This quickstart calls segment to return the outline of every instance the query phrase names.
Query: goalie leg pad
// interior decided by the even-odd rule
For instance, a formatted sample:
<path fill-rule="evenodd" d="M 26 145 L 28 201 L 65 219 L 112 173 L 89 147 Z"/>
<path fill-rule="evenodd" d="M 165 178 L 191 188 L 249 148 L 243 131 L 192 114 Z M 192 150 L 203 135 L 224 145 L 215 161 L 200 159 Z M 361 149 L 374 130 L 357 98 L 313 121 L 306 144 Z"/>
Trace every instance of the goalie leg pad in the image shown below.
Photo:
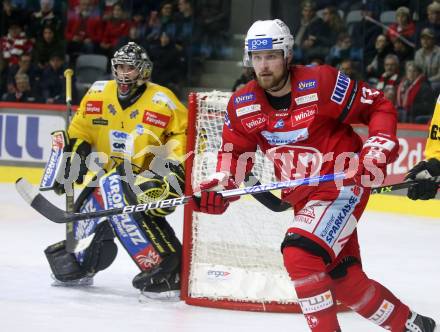
<path fill-rule="evenodd" d="M 117 247 L 113 240 L 112 229 L 105 221 L 97 226 L 95 236 L 90 245 L 85 252 L 82 264 L 79 263 L 75 255 L 66 251 L 65 244 L 65 240 L 50 246 L 44 251 L 52 271 L 56 279 L 63 282 L 77 280 L 87 276 L 92 276 L 98 272 L 103 270 L 112 264 L 117 254 Z"/>

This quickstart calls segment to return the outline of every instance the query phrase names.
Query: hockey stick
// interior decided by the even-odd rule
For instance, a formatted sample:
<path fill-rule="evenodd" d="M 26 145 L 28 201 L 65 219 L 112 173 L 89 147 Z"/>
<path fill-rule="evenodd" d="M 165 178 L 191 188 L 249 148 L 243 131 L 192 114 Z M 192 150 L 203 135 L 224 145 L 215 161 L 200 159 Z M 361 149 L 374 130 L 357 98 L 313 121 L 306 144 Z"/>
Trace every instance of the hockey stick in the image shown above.
<path fill-rule="evenodd" d="M 66 85 L 66 105 L 67 107 L 65 119 L 66 119 L 66 125 L 65 127 L 67 135 L 69 125 L 71 120 L 72 112 L 72 83 L 73 69 L 66 69 L 64 72 L 65 81 Z M 70 222 L 66 224 L 66 251 L 69 252 L 74 252 L 74 251 L 78 244 L 75 239 L 74 230 L 74 224 Z M 72 182 L 70 188 L 66 188 L 66 212 L 68 213 L 74 211 L 74 186 Z"/>
<path fill-rule="evenodd" d="M 141 212 L 152 209 L 173 207 L 186 204 L 192 199 L 192 196 L 183 196 L 178 198 L 159 201 L 145 204 L 129 205 L 122 208 L 118 208 L 84 213 L 76 213 L 63 210 L 54 205 L 41 194 L 36 187 L 31 184 L 24 178 L 19 178 L 16 183 L 16 189 L 25 201 L 29 203 L 35 210 L 48 219 L 56 223 L 66 223 L 76 221 L 110 216 L 119 214 Z M 277 182 L 255 186 L 222 191 L 218 192 L 224 197 L 240 196 L 251 194 L 257 194 L 270 191 L 303 185 L 314 184 L 336 180 L 340 180 L 345 178 L 345 173 L 338 173 L 334 174 L 329 174 L 315 177 Z"/>

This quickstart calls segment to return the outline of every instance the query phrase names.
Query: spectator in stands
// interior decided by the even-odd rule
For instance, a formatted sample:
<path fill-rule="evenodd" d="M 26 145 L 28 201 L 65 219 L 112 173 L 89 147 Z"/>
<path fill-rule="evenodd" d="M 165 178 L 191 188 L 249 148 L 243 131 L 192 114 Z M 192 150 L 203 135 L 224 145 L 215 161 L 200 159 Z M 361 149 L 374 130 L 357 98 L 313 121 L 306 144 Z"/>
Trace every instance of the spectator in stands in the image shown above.
<path fill-rule="evenodd" d="M 396 23 L 392 23 L 389 27 L 387 31 L 387 37 L 393 42 L 396 38 L 400 38 L 402 37 L 406 39 L 411 42 L 414 42 L 415 40 L 416 27 L 414 22 L 412 21 L 409 8 L 403 6 L 396 9 Z"/>
<path fill-rule="evenodd" d="M 179 94 L 180 90 L 179 84 L 184 76 L 181 69 L 182 67 L 183 55 L 177 48 L 174 42 L 169 37 L 166 32 L 162 32 L 158 44 L 154 44 L 149 50 L 148 53 L 154 65 L 154 70 L 152 74 L 152 80 L 153 82 L 167 87 L 177 94 Z"/>
<path fill-rule="evenodd" d="M 413 48 L 407 44 L 401 39 L 400 38 L 396 38 L 392 43 L 393 47 L 393 53 L 399 58 L 400 66 L 401 70 L 402 70 L 401 74 L 403 74 L 404 66 L 407 61 L 412 61 L 414 58 L 414 48 Z"/>
<path fill-rule="evenodd" d="M 49 26 L 56 32 L 58 38 L 63 38 L 62 29 L 62 22 L 60 18 L 54 13 L 53 8 L 54 4 L 54 0 L 40 0 L 40 10 L 31 14 L 29 27 L 28 34 L 35 43 L 36 36 L 41 36 L 43 31 L 44 27 Z"/>
<path fill-rule="evenodd" d="M 389 86 L 385 87 L 383 92 L 385 97 L 386 98 L 392 102 L 395 106 L 396 100 L 396 87 L 392 86 Z"/>
<path fill-rule="evenodd" d="M 322 14 L 322 18 L 325 26 L 330 32 L 329 38 L 329 42 L 333 45 L 337 43 L 339 37 L 342 33 L 347 31 L 345 24 L 338 12 L 337 8 L 334 6 L 328 6 L 323 9 Z"/>
<path fill-rule="evenodd" d="M 416 65 L 414 61 L 407 61 L 405 68 L 405 76 L 402 80 L 397 89 L 397 100 L 396 104 L 400 122 L 406 122 L 427 123 L 429 120 L 432 113 L 435 100 L 435 95 L 420 67 Z"/>
<path fill-rule="evenodd" d="M 122 5 L 119 2 L 113 5 L 112 11 L 112 15 L 105 23 L 101 41 L 100 46 L 101 52 L 109 57 L 113 54 L 114 49 L 115 49 L 120 38 L 124 36 L 128 36 L 130 25 L 130 21 L 126 18 L 126 14 L 123 9 Z"/>
<path fill-rule="evenodd" d="M 422 21 L 417 24 L 417 46 L 420 47 L 421 33 L 424 29 L 428 28 L 432 30 L 434 34 L 437 46 L 440 41 L 440 2 L 433 2 L 427 6 L 427 21 Z"/>
<path fill-rule="evenodd" d="M 435 35 L 433 31 L 426 27 L 421 33 L 421 48 L 416 51 L 414 58 L 416 65 L 420 67 L 430 83 L 435 92 L 440 92 L 440 47 L 435 44 Z"/>
<path fill-rule="evenodd" d="M 229 31 L 231 4 L 231 0 L 198 0 L 197 3 L 195 19 L 197 17 L 197 23 L 200 28 L 201 52 L 204 57 L 209 58 L 224 58 L 230 56 L 230 49 L 226 43 L 229 36 Z"/>
<path fill-rule="evenodd" d="M 147 49 L 148 47 L 145 38 L 142 38 L 142 27 L 137 25 L 132 24 L 130 27 L 128 35 L 126 36 L 121 37 L 119 40 L 116 48 L 118 49 L 127 44 L 130 42 L 133 42 Z"/>
<path fill-rule="evenodd" d="M 161 36 L 162 32 L 166 32 L 169 37 L 174 40 L 177 32 L 176 22 L 174 18 L 174 12 L 173 1 L 167 0 L 161 4 L 160 9 L 158 14 L 153 14 L 150 18 L 150 27 L 147 38 L 149 42 L 158 41 Z"/>
<path fill-rule="evenodd" d="M 186 55 L 187 59 L 191 58 L 192 54 L 198 54 L 197 49 L 195 49 L 199 47 L 196 34 L 198 32 L 197 23 L 194 19 L 194 13 L 192 5 L 190 0 L 178 0 L 178 8 L 179 12 L 176 19 L 177 29 L 176 42 L 177 46 L 181 48 Z"/>
<path fill-rule="evenodd" d="M 26 73 L 17 73 L 15 76 L 15 80 L 14 85 L 15 91 L 13 92 L 7 93 L 3 100 L 9 102 L 21 102 L 25 103 L 40 102 L 37 96 L 32 93 L 29 78 Z"/>
<path fill-rule="evenodd" d="M 296 36 L 297 47 L 294 52 L 297 53 L 297 60 L 307 63 L 311 61 L 311 59 L 317 57 L 324 58 L 332 45 L 331 40 L 331 32 L 326 25 L 323 20 L 316 15 L 315 7 L 315 3 L 311 1 L 305 1 L 302 6 L 302 14 L 301 25 Z"/>
<path fill-rule="evenodd" d="M 362 18 L 360 22 L 352 23 L 348 28 L 348 32 L 349 32 L 355 47 L 362 48 L 364 52 L 363 58 L 366 59 L 366 63 L 369 63 L 370 59 L 372 59 L 376 53 L 375 44 L 376 39 L 382 32 L 382 28 L 374 22 L 378 20 L 377 13 L 375 3 L 370 0 L 367 4 L 362 6 L 361 12 Z"/>
<path fill-rule="evenodd" d="M 367 58 L 366 61 L 367 65 L 366 69 L 366 73 L 371 83 L 371 79 L 378 80 L 379 75 L 384 72 L 384 62 L 385 56 L 391 53 L 392 47 L 389 41 L 385 35 L 381 34 L 376 38 L 375 44 L 375 48 L 376 52 L 374 56 L 370 62 Z"/>
<path fill-rule="evenodd" d="M 400 71 L 399 73 L 399 60 L 397 56 L 393 54 L 388 54 L 384 60 L 384 72 L 380 75 L 379 80 L 376 86 L 377 89 L 383 91 L 387 86 L 391 86 L 396 87 L 399 82 Z"/>
<path fill-rule="evenodd" d="M 8 73 L 7 68 L 8 68 L 4 60 L 1 51 L 0 53 L 0 99 L 2 99 L 4 92 L 5 94 L 6 89 L 7 75 Z"/>
<path fill-rule="evenodd" d="M 33 50 L 33 56 L 34 60 L 41 69 L 47 66 L 51 55 L 55 53 L 59 53 L 60 52 L 64 53 L 65 45 L 63 41 L 57 39 L 56 35 L 51 26 L 46 26 L 43 30 L 42 36 L 37 38 L 35 46 Z"/>
<path fill-rule="evenodd" d="M 32 91 L 34 95 L 40 95 L 40 82 L 42 70 L 38 66 L 34 64 L 31 53 L 23 53 L 20 57 L 18 64 L 13 64 L 15 65 L 10 66 L 7 77 L 7 81 L 12 84 L 14 84 L 16 74 L 26 74 L 29 80 Z"/>
<path fill-rule="evenodd" d="M 24 11 L 15 7 L 10 0 L 3 0 L 2 10 L 0 14 L 1 19 L 0 22 L 0 36 L 3 36 L 7 34 L 11 23 L 18 24 L 23 27 L 27 26 L 28 20 Z"/>
<path fill-rule="evenodd" d="M 354 47 L 350 35 L 346 32 L 342 32 L 338 37 L 337 43 L 330 49 L 329 53 L 326 58 L 326 62 L 331 65 L 336 66 L 344 59 L 349 59 L 353 61 L 358 61 L 359 63 L 362 59 L 362 49 Z"/>
<path fill-rule="evenodd" d="M 358 80 L 360 79 L 358 73 L 352 60 L 350 59 L 344 59 L 339 63 L 338 68 L 338 69 L 350 78 L 354 80 Z"/>
<path fill-rule="evenodd" d="M 94 9 L 91 0 L 80 0 L 77 10 L 68 17 L 66 32 L 65 34 L 67 42 L 67 51 L 71 58 L 71 62 L 74 62 L 76 58 L 79 54 L 85 53 L 87 54 L 95 52 L 97 46 L 101 42 L 101 38 L 103 31 L 102 22 L 99 16 L 93 15 Z"/>
<path fill-rule="evenodd" d="M 41 81 L 42 94 L 45 103 L 52 104 L 63 104 L 65 101 L 65 86 L 64 71 L 65 69 L 63 56 L 58 54 L 53 54 L 49 61 L 49 66 L 44 70 L 42 74 Z"/>
<path fill-rule="evenodd" d="M 22 27 L 16 22 L 14 22 L 9 26 L 8 33 L 6 36 L 0 38 L 0 47 L 4 60 L 10 65 L 18 64 L 19 58 L 23 53 L 31 53 L 33 45 L 32 41 L 28 39 Z"/>

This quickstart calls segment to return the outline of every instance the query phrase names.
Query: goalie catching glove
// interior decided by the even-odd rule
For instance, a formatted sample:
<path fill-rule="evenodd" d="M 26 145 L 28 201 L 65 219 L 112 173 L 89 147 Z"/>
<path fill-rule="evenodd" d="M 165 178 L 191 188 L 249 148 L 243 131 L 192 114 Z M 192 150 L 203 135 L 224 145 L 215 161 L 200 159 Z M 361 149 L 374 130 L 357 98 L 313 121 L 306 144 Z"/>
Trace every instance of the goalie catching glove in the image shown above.
<path fill-rule="evenodd" d="M 170 172 L 166 175 L 162 177 L 149 171 L 137 175 L 135 181 L 134 181 L 136 200 L 139 204 L 144 204 L 157 201 L 182 197 L 184 190 L 184 170 L 183 166 L 172 161 L 167 162 Z M 171 207 L 167 208 L 162 208 L 144 211 L 148 215 L 158 217 L 164 217 L 173 212 L 176 207 Z"/>
<path fill-rule="evenodd" d="M 68 179 L 70 174 L 71 170 L 75 172 L 78 171 L 78 175 L 75 181 L 78 184 L 82 184 L 85 176 L 88 170 L 86 163 L 87 158 L 91 152 L 91 145 L 83 139 L 77 138 L 70 139 L 70 144 L 66 146 L 64 152 L 71 152 L 71 156 L 67 159 L 64 172 L 64 179 Z M 65 188 L 64 183 L 57 182 L 54 188 L 55 193 L 61 195 L 65 193 Z M 79 159 L 73 155 L 76 154 L 79 156 Z M 75 162 L 72 166 L 72 157 Z"/>
<path fill-rule="evenodd" d="M 396 159 L 399 146 L 397 138 L 382 134 L 377 134 L 369 137 L 365 142 L 359 156 L 359 164 L 354 180 L 357 185 L 361 185 L 365 187 L 378 186 L 382 184 L 386 176 L 386 169 L 387 165 Z"/>
<path fill-rule="evenodd" d="M 439 187 L 439 185 L 433 177 L 440 177 L 440 160 L 433 158 L 425 161 L 420 162 L 409 171 L 404 180 L 417 180 L 417 182 L 409 187 L 407 195 L 409 199 L 416 200 L 418 199 L 425 200 L 431 199 L 435 197 Z"/>
<path fill-rule="evenodd" d="M 194 197 L 192 201 L 193 208 L 195 211 L 210 214 L 223 214 L 226 210 L 231 202 L 238 200 L 241 197 L 233 197 L 225 198 L 216 191 L 234 189 L 238 188 L 233 178 L 229 174 L 221 172 L 217 172 L 201 183 L 196 191 L 200 191 L 200 197 Z"/>

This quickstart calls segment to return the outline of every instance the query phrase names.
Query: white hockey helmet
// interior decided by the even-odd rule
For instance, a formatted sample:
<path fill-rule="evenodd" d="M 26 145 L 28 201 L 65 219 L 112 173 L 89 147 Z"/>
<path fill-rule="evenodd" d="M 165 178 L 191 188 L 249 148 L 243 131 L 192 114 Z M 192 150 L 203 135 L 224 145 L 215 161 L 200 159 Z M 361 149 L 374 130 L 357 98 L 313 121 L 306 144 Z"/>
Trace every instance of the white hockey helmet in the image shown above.
<path fill-rule="evenodd" d="M 294 39 L 287 25 L 279 19 L 272 20 L 259 20 L 253 23 L 247 33 L 245 40 L 245 49 L 243 63 L 245 67 L 252 67 L 250 52 L 272 50 L 282 50 L 284 53 L 284 57 L 286 60 L 288 56 L 292 54 L 292 50 L 294 43 Z"/>

